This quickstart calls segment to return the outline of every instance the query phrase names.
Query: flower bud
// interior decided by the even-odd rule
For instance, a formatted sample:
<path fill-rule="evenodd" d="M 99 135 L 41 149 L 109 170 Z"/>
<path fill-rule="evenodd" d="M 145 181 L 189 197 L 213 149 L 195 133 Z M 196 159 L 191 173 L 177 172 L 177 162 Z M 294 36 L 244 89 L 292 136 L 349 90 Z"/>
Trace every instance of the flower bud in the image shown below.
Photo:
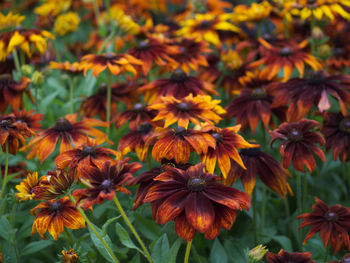
<path fill-rule="evenodd" d="M 263 258 L 268 250 L 265 246 L 261 245 L 259 245 L 249 251 L 248 254 L 248 262 L 257 262 Z"/>
<path fill-rule="evenodd" d="M 314 27 L 312 30 L 312 38 L 316 40 L 320 40 L 324 38 L 324 34 L 321 28 L 319 27 Z"/>
<path fill-rule="evenodd" d="M 78 262 L 78 258 L 79 258 L 77 254 L 74 251 L 74 249 L 71 249 L 66 252 L 67 251 L 62 250 L 62 257 L 63 263 L 74 263 Z"/>
<path fill-rule="evenodd" d="M 26 76 L 30 76 L 33 72 L 33 70 L 31 66 L 27 64 L 23 65 L 22 64 L 21 69 L 22 73 Z"/>
<path fill-rule="evenodd" d="M 325 44 L 324 44 L 320 46 L 319 46 L 318 50 L 319 52 L 319 56 L 324 59 L 328 58 L 331 54 L 331 49 L 329 45 Z"/>
<path fill-rule="evenodd" d="M 39 71 L 35 71 L 32 76 L 31 80 L 34 84 L 39 85 L 43 84 L 44 80 L 44 78 L 43 74 Z"/>

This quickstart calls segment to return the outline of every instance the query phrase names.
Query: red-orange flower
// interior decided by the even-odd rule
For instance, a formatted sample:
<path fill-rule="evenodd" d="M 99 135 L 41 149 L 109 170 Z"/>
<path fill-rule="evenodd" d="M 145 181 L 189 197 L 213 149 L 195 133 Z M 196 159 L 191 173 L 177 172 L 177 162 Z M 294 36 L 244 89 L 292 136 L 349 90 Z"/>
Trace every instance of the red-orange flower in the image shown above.
<path fill-rule="evenodd" d="M 177 234 L 188 242 L 192 240 L 196 232 L 205 233 L 205 238 L 209 239 L 213 239 L 217 237 L 222 226 L 227 230 L 231 228 L 236 218 L 236 210 L 244 208 L 248 210 L 250 206 L 250 200 L 248 195 L 238 190 L 221 184 L 217 182 L 218 178 L 214 175 L 203 171 L 205 164 L 201 163 L 187 169 L 186 171 L 168 166 L 166 167 L 166 171 L 162 173 L 153 180 L 160 181 L 150 188 L 143 202 L 153 202 L 156 207 L 153 211 L 157 223 L 164 224 L 169 221 L 175 221 L 175 230 Z"/>
<path fill-rule="evenodd" d="M 19 111 L 13 112 L 16 122 L 25 123 L 29 129 L 36 132 L 40 130 L 41 130 L 42 125 L 38 122 L 41 121 L 43 118 L 43 114 L 33 112 L 35 111 L 33 110 L 31 110 L 27 112 L 24 110 Z"/>
<path fill-rule="evenodd" d="M 83 167 L 81 172 L 84 179 L 82 181 L 88 188 L 76 190 L 73 193 L 81 203 L 81 206 L 85 209 L 91 208 L 94 203 L 100 204 L 105 200 L 109 200 L 113 198 L 116 192 L 123 192 L 127 194 L 130 194 L 129 190 L 121 186 L 132 178 L 132 174 L 141 168 L 141 164 L 137 163 L 128 163 L 129 158 L 127 158 L 123 160 L 117 160 L 115 164 L 111 164 L 110 162 L 105 162 L 101 168 L 91 166 Z"/>
<path fill-rule="evenodd" d="M 108 124 L 100 120 L 84 118 L 80 121 L 76 122 L 77 114 L 70 114 L 57 120 L 55 125 L 39 133 L 36 137 L 31 140 L 29 144 L 22 148 L 21 150 L 26 151 L 31 148 L 28 154 L 27 158 L 33 158 L 37 156 L 41 163 L 54 151 L 59 140 L 60 140 L 60 153 L 70 150 L 73 148 L 72 142 L 75 146 L 84 143 L 89 136 L 95 137 L 98 143 L 101 143 L 105 141 L 112 143 L 103 132 L 93 127 L 98 126 L 107 127 Z"/>
<path fill-rule="evenodd" d="M 304 164 L 311 173 L 316 167 L 316 162 L 312 154 L 313 153 L 316 155 L 324 162 L 326 158 L 323 152 L 320 148 L 316 146 L 316 143 L 323 145 L 325 144 L 325 140 L 323 136 L 318 132 L 310 130 L 319 126 L 318 122 L 313 120 L 303 119 L 301 121 L 293 123 L 282 123 L 279 128 L 275 130 L 270 132 L 271 137 L 271 141 L 270 145 L 272 145 L 275 140 L 284 140 L 280 147 L 280 152 L 282 156 L 283 160 L 283 167 L 287 169 L 292 161 L 294 169 L 299 171 L 304 172 Z"/>
<path fill-rule="evenodd" d="M 77 229 L 85 227 L 85 221 L 68 197 L 63 198 L 58 200 L 52 200 L 45 202 L 39 204 L 31 210 L 31 214 L 36 215 L 32 228 L 32 235 L 37 231 L 40 235 L 42 239 L 46 239 L 44 235 L 47 229 L 54 239 L 57 240 L 59 235 L 63 232 L 63 228 L 66 227 L 72 229 Z M 40 209 L 40 212 L 36 211 Z"/>
<path fill-rule="evenodd" d="M 326 248 L 329 241 L 335 255 L 339 251 L 343 243 L 350 250 L 349 230 L 350 232 L 350 210 L 348 207 L 344 207 L 338 204 L 336 205 L 329 206 L 324 202 L 316 197 L 315 198 L 316 204 L 312 204 L 312 212 L 303 214 L 298 216 L 297 219 L 302 219 L 302 222 L 298 228 L 299 229 L 306 226 L 311 226 L 311 227 L 305 238 L 304 243 L 310 238 L 318 232 L 320 232 L 320 235 L 325 248 Z"/>
<path fill-rule="evenodd" d="M 285 263 L 289 262 L 298 263 L 317 263 L 317 262 L 311 259 L 312 254 L 309 252 L 295 252 L 291 253 L 283 250 L 282 248 L 277 255 L 273 254 L 274 253 L 268 252 L 266 254 L 266 259 L 268 263 Z"/>
<path fill-rule="evenodd" d="M 71 63 L 67 61 L 63 62 L 58 62 L 50 61 L 50 68 L 54 69 L 58 69 L 62 71 L 64 71 L 72 75 L 76 75 L 82 73 L 83 71 L 83 69 L 81 65 L 77 62 Z"/>
<path fill-rule="evenodd" d="M 150 103 L 158 100 L 159 102 L 160 97 L 172 96 L 176 98 L 182 98 L 192 93 L 194 96 L 199 95 L 214 94 L 218 94 L 214 89 L 214 85 L 208 82 L 203 81 L 195 77 L 189 76 L 183 71 L 180 69 L 175 69 L 170 78 L 166 79 L 160 79 L 152 82 L 143 86 L 139 89 L 141 92 L 145 92 L 145 100 Z"/>
<path fill-rule="evenodd" d="M 292 40 L 287 43 L 285 42 L 279 46 L 275 47 L 270 44 L 263 39 L 259 37 L 260 47 L 260 52 L 261 58 L 258 60 L 250 64 L 250 67 L 255 67 L 265 65 L 265 68 L 261 71 L 268 74 L 268 78 L 272 79 L 282 68 L 284 72 L 283 81 L 287 81 L 290 77 L 295 67 L 298 70 L 300 77 L 303 77 L 304 71 L 304 62 L 310 66 L 315 70 L 321 69 L 321 66 L 317 59 L 305 51 L 302 50 L 308 45 L 308 40 L 303 41 L 299 44 Z"/>

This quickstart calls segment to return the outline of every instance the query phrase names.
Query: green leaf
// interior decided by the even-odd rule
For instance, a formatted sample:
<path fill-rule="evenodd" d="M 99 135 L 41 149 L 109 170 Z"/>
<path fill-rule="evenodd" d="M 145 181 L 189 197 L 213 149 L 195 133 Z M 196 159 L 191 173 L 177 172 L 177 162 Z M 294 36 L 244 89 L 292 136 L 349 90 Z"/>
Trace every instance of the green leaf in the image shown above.
<path fill-rule="evenodd" d="M 226 263 L 228 262 L 226 252 L 224 248 L 220 242 L 218 238 L 216 238 L 213 245 L 212 246 L 210 254 L 210 262 L 215 263 Z"/>
<path fill-rule="evenodd" d="M 164 233 L 156 242 L 153 247 L 152 252 L 152 257 L 155 263 L 167 263 L 167 261 L 169 250 L 169 243 L 168 239 L 167 234 Z"/>
<path fill-rule="evenodd" d="M 289 238 L 285 236 L 278 235 L 276 236 L 272 236 L 272 239 L 279 243 L 282 247 L 284 249 L 287 251 L 292 251 L 292 246 L 291 242 Z"/>
<path fill-rule="evenodd" d="M 102 232 L 104 236 L 107 232 L 107 228 L 109 225 L 110 224 L 114 221 L 120 218 L 121 216 L 120 214 L 119 216 L 112 218 L 106 221 L 102 227 Z"/>
<path fill-rule="evenodd" d="M 170 263 L 176 263 L 176 258 L 180 247 L 183 242 L 183 240 L 179 237 L 174 243 L 170 249 L 168 256 L 167 262 Z"/>
<path fill-rule="evenodd" d="M 156 239 L 160 236 L 162 232 L 159 226 L 152 220 L 146 218 L 136 213 L 134 214 L 135 218 L 135 224 L 138 224 L 137 229 L 140 229 L 140 232 L 142 232 L 142 235 L 151 240 L 155 240 Z"/>
<path fill-rule="evenodd" d="M 39 240 L 41 241 L 36 241 L 32 242 L 25 246 L 21 252 L 21 256 L 23 256 L 33 254 L 44 249 L 49 246 L 53 244 L 55 242 L 51 240 Z"/>
<path fill-rule="evenodd" d="M 143 251 L 134 244 L 129 235 L 127 231 L 117 222 L 116 225 L 116 231 L 118 236 L 119 236 L 121 243 L 125 246 L 129 248 L 138 250 L 138 251 L 144 255 L 145 255 Z"/>
<path fill-rule="evenodd" d="M 45 114 L 47 111 L 49 105 L 55 98 L 59 93 L 59 91 L 57 91 L 47 96 L 43 99 L 40 101 L 39 108 L 38 112 Z"/>
<path fill-rule="evenodd" d="M 16 233 L 17 229 L 13 229 L 11 225 L 6 217 L 6 215 L 3 215 L 0 220 L 0 230 L 1 228 L 0 235 L 1 237 L 9 242 L 11 242 L 12 244 L 13 235 Z"/>
<path fill-rule="evenodd" d="M 109 253 L 103 244 L 98 238 L 95 234 L 91 229 L 89 226 L 89 228 L 90 236 L 94 244 L 97 249 L 101 254 L 104 258 L 110 262 L 113 262 L 113 260 Z M 103 238 L 109 247 L 112 249 L 113 245 L 111 240 L 108 235 L 103 236 L 102 234 L 102 230 L 97 227 L 98 226 L 93 225 L 97 231 Z"/>

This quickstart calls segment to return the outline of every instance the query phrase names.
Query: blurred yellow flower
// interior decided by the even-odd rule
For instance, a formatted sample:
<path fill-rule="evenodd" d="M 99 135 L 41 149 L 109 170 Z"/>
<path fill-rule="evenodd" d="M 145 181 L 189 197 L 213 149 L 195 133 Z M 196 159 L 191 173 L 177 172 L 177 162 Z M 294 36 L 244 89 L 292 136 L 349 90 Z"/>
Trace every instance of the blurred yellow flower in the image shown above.
<path fill-rule="evenodd" d="M 110 13 L 111 19 L 116 21 L 115 22 L 117 23 L 117 27 L 121 29 L 124 33 L 128 33 L 134 35 L 138 34 L 140 30 L 140 26 L 136 23 L 134 22 L 130 16 L 126 15 L 124 11 L 117 6 L 116 5 L 112 7 L 111 6 Z"/>
<path fill-rule="evenodd" d="M 271 4 L 267 1 L 263 1 L 259 3 L 253 3 L 250 5 L 241 4 L 243 5 L 237 5 L 234 9 L 232 16 L 232 22 L 258 22 L 269 17 L 269 16 L 271 12 L 272 8 Z"/>
<path fill-rule="evenodd" d="M 16 195 L 17 198 L 20 202 L 26 200 L 32 200 L 35 195 L 33 191 L 33 189 L 34 187 L 39 185 L 38 173 L 36 172 L 31 173 L 33 174 L 28 174 L 26 178 L 18 185 L 16 185 L 16 189 L 20 192 L 16 193 Z"/>
<path fill-rule="evenodd" d="M 0 30 L 2 30 L 8 28 L 20 26 L 21 22 L 25 19 L 25 16 L 17 15 L 19 14 L 14 14 L 11 12 L 10 12 L 5 16 L 4 14 L 0 13 Z"/>
<path fill-rule="evenodd" d="M 54 26 L 54 30 L 55 34 L 62 36 L 67 34 L 68 33 L 76 31 L 80 22 L 80 18 L 78 14 L 74 12 L 67 12 L 69 13 L 59 15 L 56 19 Z"/>
<path fill-rule="evenodd" d="M 224 65 L 233 70 L 238 69 L 243 63 L 243 61 L 239 54 L 235 51 L 231 49 L 226 53 L 221 55 L 221 59 L 224 64 Z"/>
<path fill-rule="evenodd" d="M 34 13 L 41 16 L 46 16 L 50 15 L 55 16 L 59 14 L 68 10 L 71 5 L 72 1 L 70 0 L 44 0 L 44 3 L 41 5 L 35 8 Z"/>

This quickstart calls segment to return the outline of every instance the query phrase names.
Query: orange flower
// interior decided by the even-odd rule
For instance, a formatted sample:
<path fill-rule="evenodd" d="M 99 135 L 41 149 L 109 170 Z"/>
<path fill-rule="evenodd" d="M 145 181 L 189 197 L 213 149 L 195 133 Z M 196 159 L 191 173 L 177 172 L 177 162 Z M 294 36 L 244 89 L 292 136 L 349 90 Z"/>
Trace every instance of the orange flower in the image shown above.
<path fill-rule="evenodd" d="M 18 185 L 16 185 L 16 189 L 20 192 L 16 193 L 16 197 L 19 201 L 32 200 L 35 196 L 35 194 L 33 190 L 36 185 L 37 187 L 40 183 L 39 179 L 38 178 L 38 174 L 37 172 L 33 172 L 31 175 L 30 172 L 24 180 Z"/>
<path fill-rule="evenodd" d="M 27 112 L 24 110 L 20 110 L 22 111 L 14 112 L 13 112 L 16 122 L 25 123 L 29 129 L 36 132 L 40 130 L 41 130 L 42 125 L 38 122 L 41 121 L 43 118 L 43 114 L 33 112 L 35 111 L 33 110 L 31 110 Z"/>
<path fill-rule="evenodd" d="M 74 251 L 74 249 L 71 249 L 67 251 L 63 250 L 62 250 L 61 254 L 62 252 L 62 257 L 63 263 L 77 263 L 79 258 L 79 256 Z"/>
<path fill-rule="evenodd" d="M 269 79 L 271 79 L 276 76 L 279 71 L 283 68 L 284 74 L 283 81 L 287 81 L 290 77 L 295 67 L 298 71 L 300 76 L 303 77 L 304 71 L 304 62 L 310 66 L 315 70 L 321 69 L 321 65 L 316 58 L 304 51 L 303 50 L 308 43 L 308 39 L 298 44 L 294 41 L 285 42 L 284 44 L 282 41 L 280 46 L 275 47 L 263 39 L 259 37 L 260 47 L 260 53 L 261 57 L 258 61 L 253 62 L 248 66 L 252 68 L 263 65 L 267 66 L 262 70 L 263 74 L 267 74 Z"/>
<path fill-rule="evenodd" d="M 77 62 L 71 63 L 67 61 L 63 62 L 58 62 L 50 61 L 50 68 L 54 69 L 58 69 L 62 71 L 64 71 L 68 73 L 73 74 L 73 75 L 82 73 L 83 71 L 81 64 Z"/>
<path fill-rule="evenodd" d="M 131 72 L 136 76 L 137 72 L 134 66 L 140 66 L 143 64 L 141 60 L 139 60 L 132 56 L 128 54 L 122 54 L 109 53 L 105 54 L 97 55 L 92 54 L 86 55 L 82 58 L 81 64 L 81 68 L 84 70 L 84 74 L 91 69 L 93 70 L 93 75 L 96 77 L 107 68 L 114 75 L 118 75 L 125 72 Z"/>
<path fill-rule="evenodd" d="M 195 124 L 200 124 L 199 120 L 203 121 L 210 124 L 217 123 L 222 119 L 219 115 L 226 113 L 226 111 L 218 105 L 222 101 L 218 100 L 211 100 L 211 96 L 198 95 L 195 97 L 191 94 L 181 99 L 177 99 L 173 97 L 161 97 L 162 103 L 152 105 L 148 107 L 159 111 L 158 115 L 152 120 L 154 121 L 165 120 L 164 129 L 176 122 L 178 122 L 178 125 L 187 129 L 188 125 L 190 121 Z"/>
<path fill-rule="evenodd" d="M 40 235 L 42 239 L 45 239 L 44 235 L 47 229 L 54 239 L 57 240 L 59 235 L 63 232 L 64 226 L 71 229 L 77 229 L 85 227 L 85 221 L 68 197 L 63 198 L 58 200 L 52 200 L 45 202 L 41 203 L 31 210 L 31 214 L 36 215 L 32 228 L 32 235 L 37 231 Z M 40 212 L 36 211 L 40 209 Z"/>
<path fill-rule="evenodd" d="M 268 263 L 284 263 L 288 262 L 299 263 L 317 263 L 316 261 L 312 260 L 311 256 L 313 255 L 309 252 L 293 252 L 293 253 L 285 251 L 286 250 L 281 249 L 278 253 L 277 255 L 272 253 L 273 252 L 267 252 L 266 255 L 266 259 Z"/>
<path fill-rule="evenodd" d="M 41 163 L 55 150 L 58 141 L 61 138 L 60 153 L 70 150 L 73 148 L 72 144 L 77 145 L 84 143 L 89 136 L 97 138 L 97 142 L 101 143 L 105 141 L 112 144 L 112 143 L 103 132 L 93 127 L 98 126 L 107 127 L 108 124 L 99 120 L 85 118 L 78 122 L 76 121 L 77 115 L 75 114 L 70 114 L 57 120 L 55 125 L 41 132 L 24 147 L 20 150 L 25 151 L 31 149 L 27 157 L 29 159 L 37 156 Z"/>

